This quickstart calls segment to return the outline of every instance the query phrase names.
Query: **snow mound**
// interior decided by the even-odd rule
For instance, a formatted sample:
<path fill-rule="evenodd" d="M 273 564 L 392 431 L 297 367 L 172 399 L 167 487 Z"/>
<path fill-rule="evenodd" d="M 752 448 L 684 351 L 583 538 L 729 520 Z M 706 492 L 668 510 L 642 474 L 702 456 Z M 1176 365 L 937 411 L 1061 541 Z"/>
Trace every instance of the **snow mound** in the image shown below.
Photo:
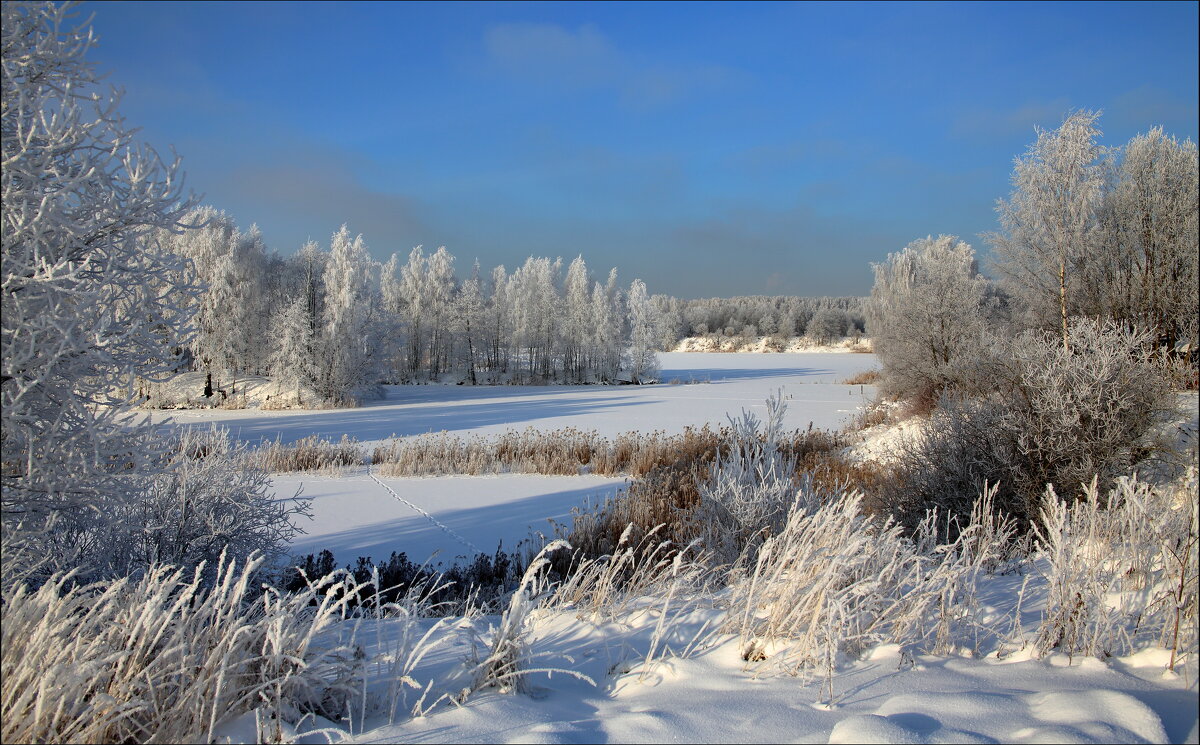
<path fill-rule="evenodd" d="M 856 464 L 873 463 L 887 465 L 895 462 L 906 445 L 910 444 L 922 437 L 928 420 L 920 417 L 911 417 L 897 423 L 876 425 L 861 431 L 859 441 L 842 450 L 842 457 L 848 462 Z"/>
<path fill-rule="evenodd" d="M 1109 742 L 1146 743 L 1166 743 L 1168 739 L 1161 720 L 1149 707 L 1128 694 L 1104 689 L 1028 693 L 1013 691 L 991 692 L 971 691 L 893 695 L 886 699 L 873 714 L 845 717 L 834 726 L 829 738 L 829 743 L 975 743 L 1016 742 L 1102 743 Z"/>

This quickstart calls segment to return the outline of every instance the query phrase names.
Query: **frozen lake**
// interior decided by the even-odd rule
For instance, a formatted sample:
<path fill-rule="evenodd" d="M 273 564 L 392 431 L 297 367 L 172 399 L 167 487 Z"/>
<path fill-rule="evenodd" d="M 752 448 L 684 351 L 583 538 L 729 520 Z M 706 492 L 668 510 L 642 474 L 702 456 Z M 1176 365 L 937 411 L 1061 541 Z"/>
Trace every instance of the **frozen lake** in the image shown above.
<path fill-rule="evenodd" d="M 346 433 L 364 442 L 444 430 L 459 433 L 498 433 L 532 427 L 546 431 L 568 426 L 612 435 L 629 430 L 680 432 L 687 426 L 725 423 L 727 414 L 736 416 L 742 409 L 763 412 L 765 399 L 778 388 L 789 396 L 788 427 L 840 428 L 874 392 L 873 386 L 847 386 L 839 382 L 877 366 L 874 354 L 819 353 L 783 354 L 661 353 L 663 381 L 681 380 L 680 385 L 620 386 L 459 386 L 425 385 L 385 386 L 385 398 L 354 409 L 271 411 L 252 409 L 238 411 L 202 410 L 172 412 L 171 417 L 181 426 L 207 426 L 211 422 L 227 426 L 233 436 L 252 443 L 279 438 L 286 443 L 314 434 L 334 441 Z"/>
<path fill-rule="evenodd" d="M 365 442 L 445 430 L 459 434 L 495 434 L 532 427 L 542 430 L 573 427 L 612 436 L 630 430 L 680 432 L 687 426 L 718 425 L 745 409 L 764 414 L 766 398 L 780 388 L 789 399 L 788 428 L 838 428 L 874 394 L 873 386 L 845 386 L 841 381 L 876 366 L 875 355 L 838 353 L 771 354 L 669 353 L 660 355 L 664 381 L 680 380 L 680 384 L 641 386 L 387 386 L 385 398 L 359 408 L 312 411 L 182 411 L 173 416 L 178 426 L 226 425 L 234 436 L 252 443 L 279 438 L 286 443 L 314 434 L 336 441 L 345 433 Z M 393 551 L 403 551 L 419 563 L 437 551 L 439 562 L 494 550 L 501 542 L 507 551 L 532 533 L 550 533 L 549 519 L 569 523 L 571 508 L 613 494 L 625 481 L 619 477 L 518 475 L 381 478 L 396 496 L 362 469 L 336 477 L 299 474 L 277 474 L 274 489 L 282 498 L 300 490 L 313 501 L 313 519 L 301 521 L 305 532 L 292 543 L 298 554 L 330 549 L 342 565 L 364 555 L 382 561 Z"/>

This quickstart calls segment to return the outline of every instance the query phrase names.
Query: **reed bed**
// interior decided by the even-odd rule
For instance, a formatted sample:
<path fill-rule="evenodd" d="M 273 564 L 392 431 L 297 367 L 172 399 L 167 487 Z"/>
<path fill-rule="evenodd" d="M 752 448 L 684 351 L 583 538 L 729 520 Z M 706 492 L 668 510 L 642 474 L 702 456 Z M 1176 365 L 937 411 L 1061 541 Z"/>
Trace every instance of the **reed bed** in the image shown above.
<path fill-rule="evenodd" d="M 271 473 L 303 471 L 310 472 L 322 472 L 335 471 L 342 468 L 364 464 L 364 454 L 357 440 L 344 434 L 338 442 L 326 441 L 315 434 L 284 445 L 279 439 L 252 451 L 246 456 L 251 465 Z"/>
<path fill-rule="evenodd" d="M 569 428 L 545 431 L 528 428 L 520 432 L 510 431 L 497 436 L 473 435 L 466 438 L 444 432 L 407 438 L 395 438 L 375 448 L 370 459 L 381 476 L 472 475 L 507 473 L 554 475 L 575 475 L 582 474 L 643 476 L 656 468 L 670 464 L 693 453 L 716 452 L 722 435 L 706 425 L 701 429 L 689 428 L 680 434 L 627 432 L 610 439 L 592 431 Z"/>

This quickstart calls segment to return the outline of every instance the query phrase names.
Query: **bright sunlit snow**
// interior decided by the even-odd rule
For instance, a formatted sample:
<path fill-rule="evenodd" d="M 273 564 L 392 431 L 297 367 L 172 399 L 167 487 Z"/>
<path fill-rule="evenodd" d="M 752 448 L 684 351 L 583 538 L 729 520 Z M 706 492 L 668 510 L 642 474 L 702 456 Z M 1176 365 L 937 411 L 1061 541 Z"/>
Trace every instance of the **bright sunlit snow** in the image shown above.
<path fill-rule="evenodd" d="M 253 444 L 278 438 L 287 443 L 314 434 L 337 441 L 344 433 L 365 442 L 445 430 L 454 433 L 496 433 L 533 427 L 543 431 L 567 427 L 596 430 L 606 437 L 633 430 L 678 432 L 689 426 L 721 425 L 744 409 L 763 414 L 765 398 L 780 388 L 790 398 L 787 427 L 840 428 L 874 393 L 873 386 L 846 386 L 840 381 L 877 366 L 874 354 L 848 354 L 662 353 L 662 384 L 643 386 L 462 386 L 428 385 L 384 386 L 384 398 L 354 409 L 264 411 L 258 410 L 184 410 L 168 414 L 179 425 L 207 427 L 212 422 L 228 427 L 233 436 Z M 159 421 L 168 415 L 155 413 Z"/>

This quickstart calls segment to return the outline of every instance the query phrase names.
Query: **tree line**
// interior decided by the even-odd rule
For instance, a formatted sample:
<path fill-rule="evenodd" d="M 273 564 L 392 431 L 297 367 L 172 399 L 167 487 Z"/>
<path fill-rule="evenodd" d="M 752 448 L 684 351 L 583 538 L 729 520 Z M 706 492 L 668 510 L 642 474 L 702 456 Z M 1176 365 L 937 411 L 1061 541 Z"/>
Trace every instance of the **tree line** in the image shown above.
<path fill-rule="evenodd" d="M 394 253 L 386 263 L 372 260 L 362 234 L 353 236 L 344 224 L 324 247 L 312 240 L 290 257 L 267 250 L 257 226 L 243 232 L 226 213 L 204 206 L 183 219 L 193 229 L 158 233 L 162 246 L 190 262 L 177 281 L 186 286 L 189 277 L 205 289 L 189 301 L 195 313 L 195 335 L 176 350 L 180 366 L 206 371 L 218 388 L 243 374 L 271 375 L 297 394 L 334 402 L 362 394 L 374 384 L 449 381 L 464 383 L 566 383 L 645 382 L 655 377 L 663 319 L 640 279 L 620 287 L 615 268 L 602 281 L 593 275 L 581 255 L 565 266 L 562 259 L 530 257 L 513 272 L 501 265 L 484 274 L 476 261 L 465 280 L 455 274 L 455 258 L 444 246 L 430 253 L 417 246 L 404 259 Z"/>
<path fill-rule="evenodd" d="M 190 211 L 183 219 L 189 230 L 161 230 L 156 237 L 162 249 L 187 260 L 184 270 L 168 278 L 165 287 L 199 285 L 200 294 L 183 296 L 195 319 L 195 335 L 176 349 L 178 367 L 208 373 L 207 393 L 235 384 L 240 375 L 269 375 L 298 400 L 341 401 L 364 395 L 377 383 L 574 383 L 649 382 L 659 373 L 655 350 L 669 349 L 683 337 L 713 333 L 742 337 L 812 335 L 826 341 L 863 331 L 862 298 L 745 297 L 690 300 L 650 294 L 641 279 L 621 287 L 614 267 L 602 280 L 591 273 L 582 255 L 571 260 L 531 257 L 511 273 L 502 265 L 484 273 L 476 260 L 464 280 L 456 272 L 456 259 L 444 246 L 430 253 L 418 246 L 405 257 L 394 252 L 386 263 L 373 260 L 361 234 L 353 236 L 345 224 L 333 234 L 327 248 L 311 240 L 290 257 L 268 249 L 256 225 L 243 232 L 228 214 L 208 206 Z"/>

